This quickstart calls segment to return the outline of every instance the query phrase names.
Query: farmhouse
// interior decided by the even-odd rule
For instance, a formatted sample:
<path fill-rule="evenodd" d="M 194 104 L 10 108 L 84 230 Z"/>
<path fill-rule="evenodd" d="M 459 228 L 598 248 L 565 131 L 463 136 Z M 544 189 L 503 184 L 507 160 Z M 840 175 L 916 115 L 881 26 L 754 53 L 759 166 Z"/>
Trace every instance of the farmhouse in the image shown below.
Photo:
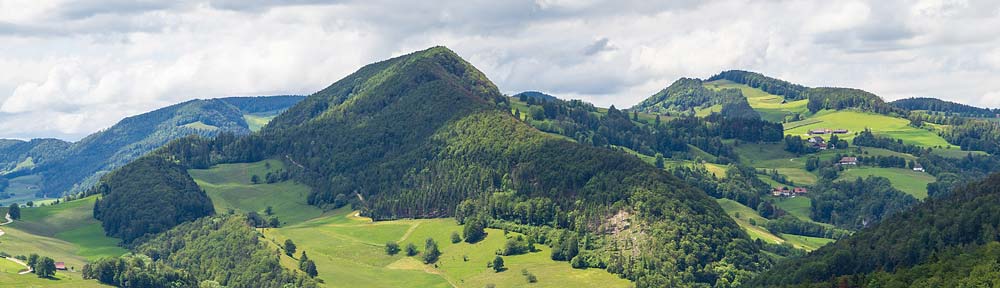
<path fill-rule="evenodd" d="M 858 161 L 856 157 L 842 157 L 838 163 L 836 164 L 841 165 L 857 165 L 858 163 Z"/>
<path fill-rule="evenodd" d="M 800 187 L 795 187 L 792 192 L 796 195 L 800 195 L 805 194 L 808 192 L 806 188 Z"/>
<path fill-rule="evenodd" d="M 826 150 L 828 146 L 828 145 L 822 137 L 816 136 L 814 136 L 806 140 L 810 143 L 812 143 L 812 147 L 815 148 L 822 150 Z"/>
<path fill-rule="evenodd" d="M 67 269 L 64 262 L 55 262 L 55 266 L 56 270 L 67 270 Z"/>
<path fill-rule="evenodd" d="M 845 129 L 833 129 L 825 128 L 823 129 L 815 129 L 808 131 L 808 134 L 811 135 L 820 134 L 818 135 L 827 134 L 845 134 L 849 133 L 849 130 Z"/>
<path fill-rule="evenodd" d="M 772 191 L 772 195 L 777 197 L 784 196 L 790 196 L 791 194 L 790 190 L 786 187 L 781 187 L 777 188 L 773 188 Z"/>
<path fill-rule="evenodd" d="M 924 172 L 924 169 L 921 164 L 917 163 L 915 163 L 912 169 L 913 171 Z"/>

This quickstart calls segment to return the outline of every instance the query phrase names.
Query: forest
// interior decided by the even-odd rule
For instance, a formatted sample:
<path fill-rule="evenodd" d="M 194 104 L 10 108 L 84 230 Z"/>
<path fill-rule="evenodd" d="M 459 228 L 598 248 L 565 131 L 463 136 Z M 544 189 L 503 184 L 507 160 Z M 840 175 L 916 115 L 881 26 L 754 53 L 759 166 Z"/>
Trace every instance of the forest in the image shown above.
<path fill-rule="evenodd" d="M 246 217 L 239 215 L 223 215 L 211 217 L 206 217 L 179 225 L 175 228 L 144 241 L 134 249 L 136 254 L 113 258 L 105 258 L 85 266 L 83 272 L 85 277 L 121 287 L 193 287 L 214 284 L 218 287 L 289 287 L 316 287 L 317 283 L 302 271 L 291 271 L 282 267 L 276 254 L 267 245 L 264 239 L 249 224 Z"/>
<path fill-rule="evenodd" d="M 809 88 L 801 85 L 795 84 L 779 79 L 768 77 L 760 73 L 737 70 L 724 71 L 709 78 L 705 81 L 727 80 L 759 89 L 770 94 L 783 96 L 786 101 L 792 101 L 805 99 Z"/>
<path fill-rule="evenodd" d="M 1000 174 L 995 174 L 980 182 L 963 187 L 944 197 L 931 199 L 917 205 L 912 209 L 898 213 L 871 227 L 820 249 L 802 258 L 789 259 L 776 264 L 775 268 L 756 277 L 751 286 L 788 287 L 828 287 L 840 285 L 847 287 L 958 287 L 962 284 L 972 285 L 967 287 L 987 287 L 976 283 L 990 283 L 1000 278 L 1000 270 L 996 270 L 997 249 L 1000 238 L 1000 206 L 995 205 L 1000 201 Z"/>

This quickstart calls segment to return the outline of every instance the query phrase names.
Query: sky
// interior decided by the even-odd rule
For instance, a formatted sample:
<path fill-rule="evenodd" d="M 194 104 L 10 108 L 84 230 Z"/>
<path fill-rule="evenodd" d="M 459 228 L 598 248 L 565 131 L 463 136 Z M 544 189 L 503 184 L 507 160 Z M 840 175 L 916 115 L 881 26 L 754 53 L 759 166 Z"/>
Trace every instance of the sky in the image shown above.
<path fill-rule="evenodd" d="M 286 94 L 310 95 L 369 63 L 444 44 L 484 72 L 506 94 L 536 89 L 566 99 L 582 99 L 600 106 L 630 107 L 681 77 L 706 78 L 726 69 L 749 70 L 812 87 L 829 86 L 861 88 L 890 100 L 909 97 L 933 97 L 979 106 L 1000 108 L 1000 1 L 925 0 L 915 1 L 575 1 L 553 0 L 519 1 L 381 1 L 255 0 L 175 1 L 111 0 L 89 1 L 29 0 L 0 0 L 0 138 L 24 139 L 46 137 L 74 140 L 107 128 L 123 118 L 194 98 Z"/>

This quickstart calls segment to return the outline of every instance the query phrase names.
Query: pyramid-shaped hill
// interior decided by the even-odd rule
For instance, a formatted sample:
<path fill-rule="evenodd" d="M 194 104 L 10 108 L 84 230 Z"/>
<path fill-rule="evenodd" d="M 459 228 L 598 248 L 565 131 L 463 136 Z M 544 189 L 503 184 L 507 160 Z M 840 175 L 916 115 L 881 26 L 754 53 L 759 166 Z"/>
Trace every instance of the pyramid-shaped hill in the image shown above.
<path fill-rule="evenodd" d="M 327 209 L 349 203 L 376 220 L 405 218 L 454 217 L 460 221 L 488 219 L 491 225 L 525 233 L 544 243 L 558 245 L 560 240 L 586 242 L 563 259 L 568 261 L 578 254 L 587 266 L 605 268 L 645 286 L 662 287 L 694 282 L 710 284 L 738 282 L 768 263 L 757 247 L 709 196 L 672 176 L 626 153 L 584 145 L 536 130 L 512 116 L 507 99 L 485 75 L 446 47 L 436 47 L 369 65 L 305 99 L 269 123 L 261 132 L 237 139 L 200 140 L 191 138 L 175 142 L 151 157 L 168 157 L 188 167 L 201 167 L 224 162 L 249 162 L 275 158 L 285 161 L 291 178 L 313 188 L 307 202 Z M 547 239 L 552 232 L 574 236 Z"/>

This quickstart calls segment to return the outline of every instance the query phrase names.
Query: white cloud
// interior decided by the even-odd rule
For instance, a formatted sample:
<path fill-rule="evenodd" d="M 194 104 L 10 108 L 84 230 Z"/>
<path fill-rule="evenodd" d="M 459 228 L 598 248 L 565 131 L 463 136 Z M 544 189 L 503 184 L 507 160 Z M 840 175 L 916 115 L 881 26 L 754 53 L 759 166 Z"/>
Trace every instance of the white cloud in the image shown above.
<path fill-rule="evenodd" d="M 427 5 L 421 2 L 360 1 L 176 1 L 172 2 L 107 0 L 79 2 L 0 0 L 0 136 L 21 138 L 47 136 L 76 138 L 109 126 L 121 118 L 192 98 L 315 92 L 365 64 L 435 45 L 447 45 L 481 69 L 506 93 L 537 89 L 568 98 L 581 98 L 603 106 L 629 107 L 681 77 L 706 77 L 725 69 L 753 70 L 810 86 L 841 86 L 863 88 L 890 99 L 926 95 L 972 104 L 999 106 L 1000 49 L 1000 3 L 982 0 L 956 1 L 756 1 L 734 0 L 649 2 L 643 1 L 458 1 Z"/>

